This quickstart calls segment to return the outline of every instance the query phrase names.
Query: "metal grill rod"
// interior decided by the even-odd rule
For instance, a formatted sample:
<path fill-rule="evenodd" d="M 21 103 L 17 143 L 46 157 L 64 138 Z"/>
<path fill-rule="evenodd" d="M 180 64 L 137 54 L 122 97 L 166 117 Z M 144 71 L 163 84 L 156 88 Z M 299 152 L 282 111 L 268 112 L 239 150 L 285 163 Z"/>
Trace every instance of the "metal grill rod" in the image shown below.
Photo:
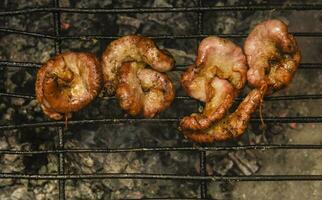
<path fill-rule="evenodd" d="M 145 200 L 164 200 L 162 199 L 169 200 L 215 200 L 211 198 L 178 198 L 168 197 L 152 198 L 148 198 L 144 197 Z M 137 199 L 125 199 L 127 198 L 123 199 L 122 197 L 122 200 L 139 200 Z M 217 200 L 231 200 L 229 199 L 214 199 Z"/>
<path fill-rule="evenodd" d="M 45 175 L 6 174 L 4 173 L 0 174 L 0 178 L 10 178 L 35 179 L 50 179 L 59 180 L 59 195 L 60 199 L 65 199 L 64 182 L 67 179 L 90 179 L 113 178 L 119 178 L 126 179 L 130 178 L 139 179 L 155 179 L 178 180 L 196 180 L 200 181 L 219 180 L 242 181 L 284 181 L 294 180 L 298 181 L 309 180 L 322 180 L 322 175 L 306 175 L 254 176 L 250 177 L 242 176 L 207 176 L 203 173 L 199 176 L 192 176 L 161 174 L 88 174 L 78 175 L 64 174 L 64 153 L 80 153 L 84 152 L 93 153 L 110 153 L 136 151 L 157 151 L 166 150 L 167 147 L 154 148 L 112 149 L 64 149 L 62 129 L 59 129 L 59 150 L 31 151 L 36 154 L 46 152 L 59 153 L 59 174 L 51 175 Z M 138 12 L 142 13 L 163 12 L 199 12 L 200 17 L 202 11 L 259 10 L 269 10 L 273 9 L 278 10 L 322 10 L 322 4 L 314 5 L 269 5 L 235 6 L 211 7 L 203 7 L 200 3 L 198 7 L 188 8 L 151 8 L 99 9 L 89 9 L 59 8 L 58 0 L 54 0 L 54 8 L 31 8 L 9 11 L 0 11 L 0 16 L 32 13 L 37 12 L 45 12 L 49 11 L 54 13 L 55 25 L 55 36 L 45 34 L 1 28 L 0 32 L 11 33 L 55 40 L 55 49 L 57 54 L 61 47 L 60 41 L 64 39 L 114 39 L 119 36 L 102 36 L 98 35 L 76 36 L 60 36 L 59 32 L 59 15 L 61 12 L 84 13 L 134 13 Z M 176 122 L 180 119 L 157 119 L 153 120 L 137 119 L 105 119 L 99 120 L 95 119 L 93 120 L 87 120 L 73 121 L 74 124 L 109 123 L 136 122 Z M 291 120 L 302 123 L 321 122 L 321 117 L 287 117 L 283 118 L 264 118 L 268 121 L 287 123 Z M 184 35 L 174 36 L 168 35 L 150 36 L 155 39 L 198 39 L 208 36 L 202 33 L 199 28 L 199 35 Z M 0 130 L 4 129 L 45 126 L 50 125 L 63 125 L 63 123 L 40 122 L 40 123 L 4 126 L 0 126 Z M 321 149 L 321 146 L 313 145 L 294 145 L 286 146 L 270 146 L 268 149 L 290 149 L 294 148 L 298 149 L 303 148 Z M 275 97 L 277 101 L 284 98 L 295 99 L 308 98 L 321 99 L 320 95 L 300 95 L 297 97 L 292 96 L 282 97 Z M 293 33 L 297 36 L 310 37 L 322 37 L 322 33 L 308 33 L 302 32 L 300 33 Z M 205 160 L 205 152 L 208 147 L 193 149 L 201 152 L 201 166 Z M 246 34 L 222 34 L 221 37 L 225 37 L 238 38 L 246 36 Z M 27 152 L 11 150 L 2 150 L 0 154 L 9 153 L 27 154 Z M 35 68 L 40 66 L 31 62 L 30 64 L 23 66 L 16 65 L 15 67 Z M 15 97 L 19 97 L 19 94 L 0 93 L 0 96 Z M 308 69 L 322 69 L 322 67 L 316 64 L 310 65 Z M 247 146 L 251 149 L 267 149 L 256 144 L 254 147 Z M 205 189 L 201 189 L 202 194 L 202 198 L 206 196 L 206 186 Z M 181 148 L 169 147 L 169 150 L 180 151 Z M 25 95 L 29 100 L 34 97 L 30 95 Z M 185 66 L 179 67 L 178 70 L 184 70 Z M 194 148 L 192 147 L 184 147 L 181 150 L 190 150 L 185 148 Z M 180 97 L 177 99 L 188 99 L 188 97 Z M 229 150 L 234 150 L 234 146 L 222 148 L 233 148 Z M 259 119 L 252 119 L 253 122 L 259 121 Z M 242 147 L 247 149 L 246 145 Z M 203 27 L 199 23 L 199 27 Z"/>
<path fill-rule="evenodd" d="M 198 147 L 194 146 L 186 147 L 149 147 L 129 148 L 107 149 L 108 148 L 76 149 L 65 149 L 43 150 L 33 150 L 29 151 L 13 150 L 0 150 L 0 154 L 14 154 L 21 155 L 42 154 L 77 153 L 117 153 L 140 152 L 162 152 L 175 151 L 179 152 L 202 151 L 227 151 L 250 150 L 298 150 L 305 149 L 307 150 L 322 149 L 322 144 L 317 145 L 311 144 L 290 144 L 286 145 L 280 144 L 266 144 L 264 145 L 245 145 L 225 146 L 203 147 Z"/>
<path fill-rule="evenodd" d="M 322 4 L 310 4 L 312 5 L 304 4 L 298 4 L 276 5 L 278 4 L 273 5 L 269 5 L 265 4 L 266 5 L 246 5 L 220 6 L 212 7 L 208 6 L 202 7 L 168 7 L 146 8 L 110 8 L 112 9 L 106 8 L 77 8 L 59 7 L 61 8 L 56 7 L 28 8 L 20 9 L 5 11 L 0 11 L 0 16 L 4 16 L 25 14 L 39 12 L 60 12 L 96 14 L 103 13 L 109 14 L 116 13 L 143 13 L 176 12 L 190 12 L 213 11 L 254 11 L 277 10 L 322 10 Z"/>
<path fill-rule="evenodd" d="M 144 200 L 213 200 L 212 198 L 173 198 L 169 197 L 171 198 L 166 197 L 156 198 L 145 198 L 144 196 Z M 122 200 L 136 200 L 138 199 L 134 199 L 122 198 Z M 230 200 L 228 199 L 217 199 L 217 197 L 215 200 Z"/>
<path fill-rule="evenodd" d="M 87 179 L 148 179 L 171 180 L 182 180 L 199 181 L 203 180 L 208 181 L 322 181 L 322 175 L 264 175 L 242 176 L 210 176 L 188 175 L 159 174 L 134 173 L 110 173 L 88 174 L 67 174 L 63 175 L 51 174 L 28 174 L 6 173 L 0 173 L 0 178 L 9 179 L 25 179 L 48 180 L 69 180 L 76 179 L 74 180 Z"/>
<path fill-rule="evenodd" d="M 206 169 L 207 158 L 206 157 L 206 151 L 202 150 L 199 150 L 199 161 L 200 175 L 205 175 L 207 174 Z M 201 181 L 200 184 L 200 198 L 205 198 L 209 195 L 206 194 L 208 193 L 207 182 L 205 181 Z M 199 34 L 203 34 L 203 25 L 204 27 L 203 21 L 203 17 L 204 13 L 202 12 L 198 12 L 198 24 L 197 22 L 198 28 L 198 32 Z M 199 0 L 198 2 L 198 6 L 202 8 L 203 4 L 202 0 Z M 199 44 L 201 42 L 201 38 L 199 38 L 198 41 Z M 197 103 L 200 104 L 200 102 Z"/>
<path fill-rule="evenodd" d="M 322 99 L 322 94 L 301 94 L 297 95 L 291 95 L 283 96 L 285 95 L 279 96 L 270 96 L 264 97 L 264 100 L 267 101 L 273 101 L 292 100 L 318 100 Z M 31 99 L 35 99 L 35 97 L 34 95 L 24 94 L 10 93 L 0 92 L 0 97 L 18 98 Z M 176 96 L 175 99 L 180 100 L 187 100 L 198 101 L 191 97 L 187 96 Z M 112 97 L 106 96 L 102 97 L 97 97 L 100 98 L 110 100 L 116 100 L 116 97 L 114 96 Z M 234 100 L 237 101 L 241 101 L 246 97 L 238 97 Z"/>
<path fill-rule="evenodd" d="M 151 123 L 176 123 L 180 121 L 180 118 L 165 118 L 159 119 L 155 118 L 151 119 L 143 118 L 107 118 L 103 119 L 98 119 L 76 120 L 72 120 L 68 122 L 68 125 L 84 125 L 106 123 L 111 123 L 115 124 L 120 123 L 144 123 L 142 122 Z M 322 116 L 308 116 L 306 117 L 267 117 L 263 118 L 265 123 L 293 123 L 291 122 L 298 123 L 322 123 Z M 48 121 L 44 122 L 40 122 L 30 123 L 11 125 L 1 125 L 0 130 L 8 130 L 12 129 L 31 128 L 39 127 L 54 126 L 64 126 L 65 122 L 61 121 Z M 253 118 L 249 121 L 252 123 L 256 122 L 257 123 L 262 120 L 259 118 Z"/>
<path fill-rule="evenodd" d="M 53 12 L 54 23 L 55 39 L 54 38 L 55 53 L 61 53 L 61 41 L 59 38 L 61 30 L 60 29 L 60 12 Z M 65 165 L 64 153 L 62 152 L 58 154 L 58 175 L 63 175 L 65 174 L 65 170 L 64 163 Z M 58 191 L 59 199 L 61 200 L 65 200 L 65 180 L 61 179 L 59 180 L 58 181 Z M 60 150 L 64 150 L 64 131 L 62 127 L 57 127 L 58 137 L 58 147 Z M 53 0 L 53 5 L 55 8 L 59 8 L 59 0 Z"/>
<path fill-rule="evenodd" d="M 40 66 L 41 68 L 41 63 L 27 62 L 6 61 L 5 61 L 0 61 L 0 67 L 15 67 L 24 68 L 33 69 L 37 70 Z M 299 65 L 299 69 L 304 70 L 317 69 L 322 70 L 322 63 L 302 63 Z M 173 71 L 181 71 L 185 70 L 187 66 L 191 65 L 191 63 L 189 64 L 180 64 L 176 65 Z"/>
<path fill-rule="evenodd" d="M 110 36 L 102 35 L 93 35 L 65 36 L 52 36 L 54 35 L 40 33 L 25 31 L 18 30 L 5 28 L 0 28 L 0 32 L 12 34 L 16 34 L 30 36 L 40 38 L 52 39 L 56 40 L 58 39 L 63 40 L 72 39 L 81 40 L 102 39 L 116 39 L 118 38 L 122 36 L 120 35 L 114 35 Z M 207 37 L 211 35 L 215 35 L 220 37 L 229 38 L 244 38 L 248 36 L 248 34 L 203 34 L 199 33 L 201 34 L 181 35 L 144 35 L 153 39 L 199 39 Z M 291 32 L 294 36 L 301 37 L 322 37 L 322 32 Z"/>

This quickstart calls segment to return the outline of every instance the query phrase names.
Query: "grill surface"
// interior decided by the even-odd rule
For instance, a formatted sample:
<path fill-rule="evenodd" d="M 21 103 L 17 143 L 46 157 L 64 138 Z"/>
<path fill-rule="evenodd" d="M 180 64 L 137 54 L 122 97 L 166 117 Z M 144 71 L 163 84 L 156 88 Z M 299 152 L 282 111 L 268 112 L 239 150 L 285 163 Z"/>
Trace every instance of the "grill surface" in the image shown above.
<path fill-rule="evenodd" d="M 47 122 L 28 123 L 4 125 L 0 126 L 0 130 L 20 129 L 24 128 L 53 126 L 57 127 L 59 149 L 49 150 L 26 151 L 8 150 L 0 150 L 0 154 L 20 154 L 24 155 L 39 154 L 54 154 L 58 155 L 58 174 L 32 174 L 10 173 L 0 173 L 0 178 L 23 179 L 38 179 L 59 180 L 59 199 L 65 199 L 65 181 L 69 179 L 158 179 L 200 181 L 201 196 L 197 199 L 207 199 L 207 181 L 220 181 L 224 180 L 229 181 L 322 181 L 322 175 L 276 175 L 230 176 L 210 176 L 206 175 L 206 151 L 236 150 L 257 149 L 265 150 L 268 149 L 322 149 L 322 145 L 298 144 L 291 144 L 287 145 L 279 144 L 231 146 L 183 147 L 155 147 L 104 149 L 68 149 L 64 148 L 64 133 L 63 128 L 64 122 L 47 121 Z M 107 153 L 134 152 L 149 152 L 173 151 L 194 151 L 199 152 L 200 158 L 200 175 L 148 174 L 142 173 L 138 174 L 118 173 L 92 174 L 66 174 L 64 166 L 65 155 L 69 153 Z M 126 8 L 104 9 L 91 9 L 63 8 L 59 7 L 59 0 L 53 0 L 53 7 L 39 8 L 29 8 L 17 10 L 1 11 L 0 16 L 8 16 L 41 12 L 50 12 L 53 14 L 55 35 L 51 35 L 32 32 L 22 31 L 4 28 L 0 28 L 0 32 L 17 34 L 41 38 L 47 38 L 53 40 L 55 49 L 55 54 L 61 52 L 61 40 L 68 40 L 93 39 L 114 39 L 120 36 L 90 35 L 61 36 L 60 23 L 60 14 L 64 12 L 81 13 L 90 13 L 94 14 L 99 13 L 144 13 L 167 12 L 198 12 L 198 34 L 188 35 L 154 35 L 149 37 L 156 39 L 188 39 L 195 38 L 200 39 L 208 36 L 203 33 L 203 11 L 238 11 L 245 10 L 249 11 L 266 10 L 322 10 L 322 5 L 263 5 L 239 6 L 204 7 L 201 0 L 197 7 L 179 8 Z M 137 118 L 108 118 L 104 119 L 95 119 L 73 120 L 69 121 L 69 125 L 80 125 L 106 123 L 132 122 L 140 124 L 141 122 L 158 123 L 176 123 L 180 120 L 176 118 L 148 119 Z M 268 117 L 264 118 L 265 123 L 289 123 L 293 122 L 302 123 L 322 123 L 322 116 L 307 116 L 305 117 Z M 314 99 L 318 100 L 322 99 L 322 94 L 315 94 L 311 95 L 298 95 L 266 97 L 266 101 L 299 100 L 310 100 Z M 0 66 L 6 67 L 31 68 L 40 68 L 40 63 L 3 61 L 0 61 Z M 301 63 L 298 74 L 303 70 L 310 69 L 322 70 L 322 63 Z M 35 96 L 29 95 L 12 93 L 0 92 L 0 96 L 11 98 L 18 97 L 32 100 Z M 295 32 L 294 35 L 298 37 L 313 37 L 322 38 L 322 32 Z M 246 32 L 245 34 L 218 34 L 222 37 L 233 38 L 241 38 L 247 36 Z M 192 98 L 184 96 L 177 96 L 176 99 L 181 100 L 188 100 Z M 174 69 L 180 71 L 184 70 L 184 66 L 179 65 Z M 253 118 L 252 122 L 259 123 L 259 118 Z M 237 101 L 241 101 L 244 98 L 238 98 Z M 113 97 L 107 99 L 116 99 Z"/>

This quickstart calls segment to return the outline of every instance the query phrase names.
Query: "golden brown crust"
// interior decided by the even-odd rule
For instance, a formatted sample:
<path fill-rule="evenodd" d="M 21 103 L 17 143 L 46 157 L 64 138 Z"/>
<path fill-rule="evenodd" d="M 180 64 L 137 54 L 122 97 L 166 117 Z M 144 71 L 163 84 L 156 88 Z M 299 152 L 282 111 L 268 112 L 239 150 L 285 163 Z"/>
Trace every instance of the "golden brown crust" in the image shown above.
<path fill-rule="evenodd" d="M 195 142 L 202 143 L 211 143 L 217 141 L 222 141 L 238 137 L 243 134 L 247 127 L 252 113 L 256 110 L 260 103 L 263 97 L 264 93 L 266 93 L 266 88 L 262 87 L 261 89 L 253 89 L 240 104 L 234 113 L 228 115 L 223 119 L 206 130 L 192 131 L 186 131 L 188 130 L 182 131 L 185 137 Z"/>
<path fill-rule="evenodd" d="M 125 62 L 121 68 L 120 66 L 118 78 L 119 76 L 119 83 L 116 90 L 116 97 L 118 98 L 120 106 L 123 110 L 127 111 L 130 115 L 135 116 L 141 113 L 143 108 L 143 101 L 144 93 L 141 87 L 139 79 L 137 77 L 137 72 L 139 68 L 144 68 L 144 64 Z"/>
<path fill-rule="evenodd" d="M 152 69 L 145 68 L 145 64 L 134 62 L 125 62 L 119 70 L 119 84 L 117 85 L 116 96 L 119 100 L 120 106 L 131 115 L 134 116 L 141 114 L 148 118 L 152 118 L 158 113 L 169 107 L 173 100 L 175 95 L 174 88 L 171 80 L 166 74 L 158 72 Z"/>
<path fill-rule="evenodd" d="M 268 20 L 260 23 L 254 27 L 245 41 L 244 48 L 248 63 L 250 68 L 247 74 L 248 81 L 251 86 L 257 88 L 264 84 L 268 84 L 268 94 L 282 88 L 289 84 L 300 62 L 301 56 L 296 40 L 288 31 L 287 25 L 280 20 Z"/>
<path fill-rule="evenodd" d="M 37 100 L 44 112 L 48 117 L 59 121 L 65 115 L 70 117 L 72 112 L 75 112 L 81 109 L 90 103 L 98 94 L 101 88 L 102 82 L 102 73 L 100 65 L 98 61 L 94 55 L 88 53 L 76 52 L 64 52 L 51 59 L 41 67 L 37 74 L 36 84 L 35 88 Z"/>
<path fill-rule="evenodd" d="M 184 130 L 183 133 L 186 137 L 193 141 L 201 143 L 211 143 L 215 141 L 222 141 L 238 137 L 243 134 L 247 127 L 252 113 L 256 110 L 262 100 L 264 95 L 280 89 L 289 84 L 300 62 L 301 58 L 300 51 L 293 36 L 288 33 L 287 27 L 282 21 L 276 20 L 268 20 L 257 25 L 250 33 L 245 42 L 244 48 L 247 58 L 248 63 L 250 68 L 247 73 L 247 78 L 251 86 L 255 87 L 240 104 L 234 113 L 230 114 L 206 130 L 193 131 L 191 130 Z"/>
<path fill-rule="evenodd" d="M 155 43 L 150 39 L 142 36 L 134 35 L 127 35 L 115 40 L 108 45 L 102 56 L 103 78 L 104 76 L 105 88 L 109 95 L 113 95 L 115 93 L 118 82 L 117 74 L 119 69 L 124 62 L 128 62 L 132 61 L 145 63 L 149 65 L 154 69 L 160 72 L 165 72 L 171 70 L 174 65 L 174 60 L 171 55 L 162 50 L 158 49 Z"/>
<path fill-rule="evenodd" d="M 195 64 L 191 65 L 181 76 L 181 82 L 183 87 L 188 94 L 190 96 L 206 103 L 203 113 L 193 113 L 192 115 L 184 117 L 180 123 L 181 130 L 201 130 L 209 128 L 213 123 L 223 118 L 231 106 L 236 95 L 240 89 L 244 87 L 246 80 L 247 67 L 246 58 L 241 49 L 231 41 L 213 36 L 205 38 L 200 44 Z"/>

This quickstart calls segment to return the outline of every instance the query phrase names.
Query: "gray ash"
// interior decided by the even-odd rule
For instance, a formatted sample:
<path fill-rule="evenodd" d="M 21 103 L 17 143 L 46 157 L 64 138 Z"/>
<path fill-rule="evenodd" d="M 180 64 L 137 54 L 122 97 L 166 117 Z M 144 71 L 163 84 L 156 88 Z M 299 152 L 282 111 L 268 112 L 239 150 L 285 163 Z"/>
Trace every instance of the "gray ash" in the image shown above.
<path fill-rule="evenodd" d="M 61 28 L 63 36 L 92 35 L 120 35 L 131 34 L 154 35 L 189 35 L 198 33 L 197 24 L 198 14 L 193 12 L 175 13 L 92 14 L 61 13 Z M 66 153 L 65 166 L 67 174 L 94 173 L 154 173 L 159 174 L 200 175 L 198 152 L 170 152 L 97 153 Z M 182 137 L 176 123 L 129 123 L 101 124 L 81 126 L 70 126 L 65 133 L 65 148 L 77 149 L 92 148 L 111 148 L 160 147 L 165 146 L 178 147 L 194 145 Z M 174 197 L 191 198 L 200 196 L 199 182 L 185 181 L 126 179 L 106 179 L 102 180 L 66 180 L 66 199 L 114 199 L 156 197 Z M 280 18 L 288 22 L 291 32 L 304 32 L 317 31 L 322 24 L 322 15 L 317 11 L 250 11 L 224 12 L 206 11 L 204 15 L 204 34 L 218 34 L 245 33 L 256 23 L 268 18 Z M 296 162 L 292 153 L 279 154 L 275 151 L 267 151 L 246 150 L 244 151 L 207 151 L 207 160 L 206 171 L 208 175 L 243 175 L 264 174 L 275 171 L 286 174 L 285 166 L 290 169 L 301 164 Z M 322 127 L 318 126 L 295 124 L 266 124 L 265 128 L 253 122 L 241 139 L 224 143 L 216 143 L 209 146 L 224 145 L 311 143 L 322 142 L 321 134 L 317 134 Z M 53 40 L 12 34 L 0 33 L 0 60 L 43 63 L 55 54 Z M 57 130 L 53 127 L 38 127 L 0 132 L 0 149 L 29 150 L 42 150 L 58 148 Z M 58 199 L 58 181 L 0 179 L 0 199 Z M 58 165 L 57 156 L 52 154 L 28 155 L 0 154 L 0 172 L 14 173 L 57 174 Z M 20 124 L 47 121 L 35 99 L 27 99 L 0 97 L 0 125 Z M 197 1 L 185 1 L 165 0 L 141 1 L 129 0 L 123 1 L 101 0 L 60 0 L 60 6 L 80 8 L 153 7 L 192 7 L 198 5 Z M 6 92 L 33 95 L 36 69 L 4 68 L 0 66 L 0 92 Z M 24 15 L 0 17 L 0 21 L 3 27 L 47 34 L 54 34 L 52 14 L 43 12 Z M 271 188 L 281 186 L 281 182 L 265 187 L 256 186 L 251 183 L 209 182 L 208 187 L 210 197 L 219 199 L 228 198 L 260 199 L 260 195 L 251 191 L 257 189 L 267 191 Z M 304 116 L 321 115 L 321 102 L 309 101 L 274 101 L 265 103 L 264 108 L 265 116 Z M 86 119 L 120 118 L 127 117 L 119 108 L 117 101 L 101 96 L 89 106 L 73 116 L 73 120 Z M 322 72 L 313 70 L 299 70 L 291 86 L 275 95 L 306 94 L 319 94 L 322 87 L 318 80 L 322 80 Z M 177 64 L 193 63 L 199 40 L 195 39 L 156 40 L 160 48 L 167 48 L 174 56 Z M 89 51 L 100 55 L 110 41 L 84 38 L 80 40 L 62 40 L 62 50 Z M 171 108 L 160 114 L 157 118 L 178 118 L 199 110 L 199 104 L 193 100 L 175 100 Z M 298 38 L 303 54 L 304 62 L 321 62 L 321 40 L 309 38 Z M 18 1 L 0 1 L 0 10 L 53 5 L 51 0 Z M 311 166 L 305 165 L 304 172 L 315 173 L 322 171 L 318 164 L 321 160 L 316 151 L 310 160 Z M 240 1 L 230 0 L 204 1 L 205 6 L 239 5 Z M 180 72 L 175 71 L 168 73 L 175 82 L 178 96 L 186 95 L 179 85 Z M 304 187 L 308 191 L 315 191 L 318 199 L 322 198 L 321 191 L 316 191 L 318 186 Z M 245 4 L 271 3 L 271 1 L 253 0 Z M 313 192 L 303 193 L 300 199 L 307 199 L 305 195 Z M 281 159 L 272 161 L 276 153 Z M 296 158 L 309 152 L 301 151 Z M 234 40 L 242 45 L 242 38 Z M 295 195 L 288 190 L 288 198 Z"/>

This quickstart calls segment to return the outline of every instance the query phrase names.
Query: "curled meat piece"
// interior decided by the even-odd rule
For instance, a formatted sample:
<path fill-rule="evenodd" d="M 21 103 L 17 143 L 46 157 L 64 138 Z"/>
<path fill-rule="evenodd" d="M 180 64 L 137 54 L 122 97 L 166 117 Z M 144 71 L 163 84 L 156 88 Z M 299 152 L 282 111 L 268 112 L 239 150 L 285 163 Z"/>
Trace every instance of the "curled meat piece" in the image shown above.
<path fill-rule="evenodd" d="M 266 90 L 265 86 L 261 87 L 263 88 L 257 89 L 253 89 L 240 104 L 236 110 L 231 114 L 226 116 L 221 120 L 209 128 L 205 130 L 196 130 L 198 131 L 184 130 L 183 133 L 187 139 L 200 143 L 211 143 L 217 141 L 221 141 L 231 139 L 239 136 L 243 134 L 247 127 L 252 113 L 256 110 L 260 103 Z"/>
<path fill-rule="evenodd" d="M 103 78 L 102 77 L 102 73 L 100 65 L 98 61 L 94 55 L 88 53 L 74 52 L 65 52 L 51 59 L 40 68 L 37 74 L 37 76 L 35 88 L 37 100 L 45 114 L 51 119 L 60 120 L 65 116 L 67 118 L 71 117 L 71 113 L 80 110 L 91 102 L 98 94 L 101 88 Z"/>
<path fill-rule="evenodd" d="M 173 85 L 170 79 L 166 74 L 156 71 L 152 69 L 145 68 L 145 64 L 141 63 L 133 62 L 127 62 L 123 64 L 119 70 L 119 81 L 116 92 L 116 96 L 119 100 L 120 106 L 125 110 L 131 115 L 134 116 L 143 113 L 144 116 L 150 118 L 167 108 L 170 105 L 174 98 L 175 94 Z"/>
<path fill-rule="evenodd" d="M 246 80 L 247 67 L 246 58 L 241 48 L 236 45 L 232 42 L 228 40 L 213 36 L 203 39 L 199 46 L 198 53 L 195 64 L 189 67 L 181 76 L 181 83 L 188 95 L 201 101 L 205 102 L 205 107 L 202 113 L 193 113 L 192 115 L 184 117 L 179 124 L 182 130 L 200 130 L 209 128 L 213 123 L 223 118 L 226 113 L 231 106 L 234 98 L 240 89 L 244 87 Z"/>
<path fill-rule="evenodd" d="M 248 82 L 252 87 L 259 88 L 264 84 L 268 84 L 268 93 L 278 90 L 289 84 L 301 60 L 301 55 L 296 40 L 292 35 L 288 33 L 288 29 L 286 24 L 279 20 L 267 20 L 255 26 L 247 38 L 244 45 L 244 50 L 247 57 L 247 61 L 250 68 L 247 73 Z"/>
<path fill-rule="evenodd" d="M 149 65 L 154 69 L 160 72 L 164 72 L 168 71 L 172 69 L 174 64 L 174 60 L 171 55 L 167 52 L 159 49 L 151 39 L 144 37 L 136 35 L 128 35 L 120 38 L 110 43 L 107 47 L 102 56 L 102 63 L 105 86 L 106 90 L 109 95 L 113 95 L 115 93 L 118 82 L 117 74 L 119 69 L 122 65 L 122 63 L 132 61 L 145 63 Z"/>

